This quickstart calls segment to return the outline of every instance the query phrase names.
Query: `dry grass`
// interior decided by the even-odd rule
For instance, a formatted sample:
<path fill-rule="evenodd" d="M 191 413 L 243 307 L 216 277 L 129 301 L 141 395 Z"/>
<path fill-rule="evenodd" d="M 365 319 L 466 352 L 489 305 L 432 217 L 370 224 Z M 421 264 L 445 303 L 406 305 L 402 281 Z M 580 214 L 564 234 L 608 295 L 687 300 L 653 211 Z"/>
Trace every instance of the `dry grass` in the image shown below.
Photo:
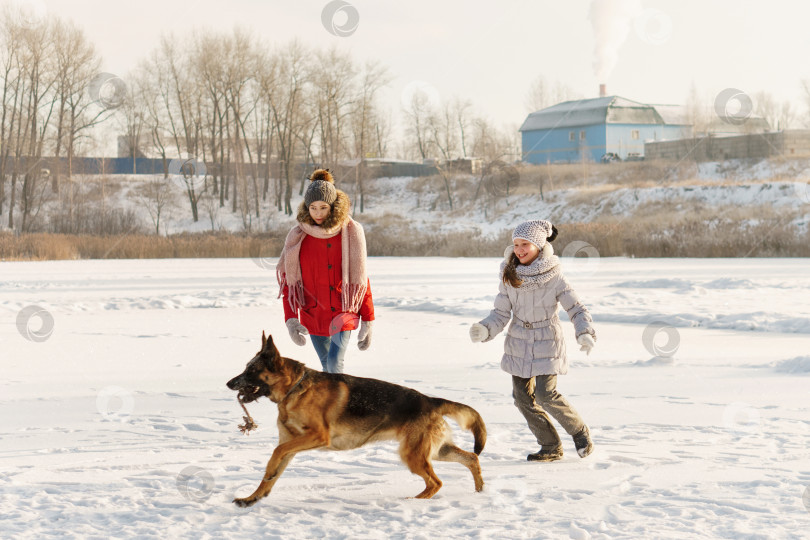
<path fill-rule="evenodd" d="M 796 227 L 777 216 L 747 222 L 728 218 L 708 219 L 700 215 L 662 220 L 657 216 L 611 223 L 581 223 L 561 224 L 559 237 L 554 244 L 559 255 L 578 242 L 592 245 L 601 257 L 623 256 L 642 257 L 810 257 L 810 233 L 800 233 Z M 68 235 L 39 233 L 17 236 L 4 232 L 0 237 L 0 260 L 36 260 L 134 258 L 165 258 L 278 257 L 283 243 L 283 235 L 185 234 L 166 237 L 141 235 L 113 236 Z M 473 232 L 456 232 L 438 233 L 414 231 L 395 216 L 376 220 L 367 229 L 368 253 L 372 256 L 500 257 L 511 238 L 508 229 L 496 238 L 488 238 Z"/>
<path fill-rule="evenodd" d="M 666 224 L 639 222 L 572 224 L 560 227 L 560 235 L 555 244 L 561 250 L 571 242 L 580 241 L 594 246 L 600 256 L 663 257 L 698 257 L 703 258 L 728 257 L 810 257 L 810 234 L 799 232 L 797 228 L 778 219 L 765 220 L 755 224 L 747 224 L 730 220 L 708 221 L 689 217 L 672 224 Z"/>
<path fill-rule="evenodd" d="M 600 256 L 663 257 L 810 257 L 810 232 L 803 232 L 793 224 L 799 216 L 798 211 L 788 212 L 768 206 L 745 208 L 734 206 L 678 209 L 679 201 L 650 203 L 631 218 L 617 219 L 606 212 L 603 220 L 597 223 L 560 223 L 560 236 L 554 243 L 559 254 L 574 242 L 586 243 L 594 247 Z M 364 220 L 370 254 L 385 256 L 480 256 L 499 257 L 511 242 L 511 230 L 505 230 L 495 238 L 482 237 L 478 232 L 447 232 L 439 234 L 414 230 L 398 215 L 389 214 Z"/>
<path fill-rule="evenodd" d="M 485 257 L 502 253 L 504 247 L 511 242 L 511 231 L 506 231 L 495 238 L 484 237 L 478 231 L 472 232 L 465 231 L 436 233 L 414 230 L 398 216 L 387 215 L 380 218 L 364 221 L 368 251 L 370 256 L 434 256 L 457 257 Z"/>
<path fill-rule="evenodd" d="M 0 260 L 53 260 L 76 259 L 136 259 L 159 258 L 236 258 L 249 257 L 253 258 L 276 257 L 280 253 L 284 238 L 280 235 L 274 235 L 194 234 L 183 234 L 170 236 L 126 235 L 102 236 L 37 233 L 17 236 L 4 232 L 0 237 Z"/>

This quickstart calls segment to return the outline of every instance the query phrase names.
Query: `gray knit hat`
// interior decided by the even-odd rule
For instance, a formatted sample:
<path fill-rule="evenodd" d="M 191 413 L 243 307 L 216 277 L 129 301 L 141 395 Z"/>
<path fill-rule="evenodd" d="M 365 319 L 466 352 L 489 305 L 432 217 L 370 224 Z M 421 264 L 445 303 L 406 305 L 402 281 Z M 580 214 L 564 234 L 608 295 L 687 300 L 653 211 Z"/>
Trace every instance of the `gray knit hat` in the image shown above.
<path fill-rule="evenodd" d="M 319 169 L 314 171 L 310 179 L 311 183 L 306 190 L 304 198 L 305 205 L 308 207 L 314 202 L 321 201 L 325 202 L 331 206 L 335 201 L 337 197 L 337 191 L 334 185 L 334 180 L 328 169 Z"/>
<path fill-rule="evenodd" d="M 550 221 L 542 220 L 531 220 L 519 224 L 514 230 L 512 236 L 512 240 L 518 239 L 524 239 L 530 242 L 542 250 L 546 243 L 549 237 L 557 236 L 552 234 L 554 229 Z"/>

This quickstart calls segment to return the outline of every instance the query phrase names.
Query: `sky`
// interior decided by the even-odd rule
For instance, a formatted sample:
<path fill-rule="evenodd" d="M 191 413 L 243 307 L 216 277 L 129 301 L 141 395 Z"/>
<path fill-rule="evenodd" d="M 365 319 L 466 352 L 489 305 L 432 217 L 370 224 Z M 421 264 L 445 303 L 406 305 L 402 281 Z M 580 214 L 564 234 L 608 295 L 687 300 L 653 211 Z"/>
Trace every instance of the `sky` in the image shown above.
<path fill-rule="evenodd" d="M 693 85 L 706 103 L 712 103 L 725 89 L 734 88 L 751 96 L 763 90 L 806 111 L 801 81 L 810 78 L 810 65 L 802 57 L 810 48 L 806 22 L 810 17 L 810 3 L 789 0 L 504 0 L 498 1 L 462 0 L 330 0 L 140 0 L 136 3 L 106 0 L 0 0 L 27 4 L 37 11 L 71 19 L 82 27 L 103 56 L 105 70 L 122 77 L 155 47 L 162 32 L 188 36 L 194 28 L 227 32 L 237 25 L 250 29 L 269 44 L 282 45 L 296 38 L 320 50 L 334 46 L 351 53 L 356 60 L 377 59 L 389 68 L 394 78 L 381 97 L 397 113 L 404 96 L 418 86 L 439 101 L 459 97 L 470 101 L 477 112 L 502 127 L 519 127 L 528 112 L 525 100 L 533 81 L 540 76 L 552 83 L 563 83 L 581 97 L 597 97 L 600 82 L 607 85 L 607 93 L 646 103 L 684 104 Z"/>

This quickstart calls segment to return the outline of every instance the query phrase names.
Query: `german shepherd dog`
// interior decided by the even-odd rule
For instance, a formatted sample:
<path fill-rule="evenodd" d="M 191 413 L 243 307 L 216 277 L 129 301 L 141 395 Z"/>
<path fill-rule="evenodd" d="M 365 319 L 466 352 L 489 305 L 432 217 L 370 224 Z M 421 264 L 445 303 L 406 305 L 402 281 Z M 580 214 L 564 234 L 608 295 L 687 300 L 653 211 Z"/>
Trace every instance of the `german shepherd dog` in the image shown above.
<path fill-rule="evenodd" d="M 265 396 L 278 405 L 279 443 L 268 462 L 264 476 L 257 489 L 248 497 L 234 499 L 234 503 L 241 507 L 251 506 L 269 493 L 293 457 L 300 452 L 313 449 L 334 450 L 354 449 L 373 441 L 398 440 L 400 457 L 412 472 L 425 480 L 426 488 L 415 498 L 431 498 L 443 485 L 431 466 L 431 459 L 459 462 L 472 472 L 476 491 L 481 491 L 484 485 L 478 458 L 486 443 L 486 428 L 481 416 L 472 408 L 463 404 L 424 395 L 415 390 L 376 379 L 326 373 L 308 368 L 303 363 L 281 356 L 269 335 L 266 339 L 263 331 L 261 350 L 248 363 L 244 371 L 227 383 L 228 388 L 237 391 L 244 404 Z M 453 418 L 462 428 L 472 431 L 474 438 L 474 453 L 464 451 L 453 444 L 449 426 L 442 416 Z"/>

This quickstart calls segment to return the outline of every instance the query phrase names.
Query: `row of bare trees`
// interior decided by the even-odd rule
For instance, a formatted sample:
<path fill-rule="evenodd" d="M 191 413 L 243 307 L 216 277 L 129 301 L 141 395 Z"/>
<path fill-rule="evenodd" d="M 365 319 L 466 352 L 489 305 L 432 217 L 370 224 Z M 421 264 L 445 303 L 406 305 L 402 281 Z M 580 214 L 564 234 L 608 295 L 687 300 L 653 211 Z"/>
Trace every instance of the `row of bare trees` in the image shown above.
<path fill-rule="evenodd" d="M 339 169 L 340 163 L 351 162 L 354 187 L 361 213 L 365 203 L 365 175 L 363 159 L 369 155 L 383 157 L 393 151 L 391 113 L 380 106 L 379 95 L 392 78 L 387 68 L 377 62 L 356 63 L 349 54 L 336 49 L 312 50 L 297 40 L 274 49 L 238 27 L 230 33 L 195 32 L 189 40 L 164 35 L 159 45 L 127 79 L 131 91 L 122 112 L 123 130 L 134 158 L 145 144 L 162 156 L 168 173 L 172 155 L 210 165 L 205 175 L 193 174 L 186 181 L 186 190 L 195 222 L 198 218 L 197 203 L 202 192 L 217 195 L 221 207 L 229 200 L 233 212 L 240 212 L 247 228 L 252 215 L 258 219 L 262 200 L 272 199 L 277 209 L 290 215 L 292 192 L 303 188 L 303 164 Z M 398 152 L 409 157 L 439 157 L 447 160 L 470 155 L 498 158 L 515 151 L 516 140 L 494 128 L 489 122 L 473 115 L 471 103 L 456 98 L 445 104 L 434 104 L 417 91 L 405 108 L 405 139 Z"/>
<path fill-rule="evenodd" d="M 292 193 L 301 192 L 312 165 L 340 171 L 353 190 L 355 203 L 363 212 L 366 192 L 365 157 L 439 158 L 446 161 L 470 155 L 496 161 L 517 153 L 517 137 L 501 130 L 474 112 L 471 103 L 457 97 L 442 103 L 432 102 L 418 91 L 403 106 L 402 134 L 395 140 L 391 110 L 381 106 L 381 94 L 393 79 L 388 69 L 378 61 L 358 62 L 339 49 L 315 50 L 297 41 L 274 47 L 241 28 L 227 32 L 199 31 L 180 37 L 167 35 L 122 79 L 101 71 L 102 59 L 81 29 L 54 16 L 39 20 L 7 6 L 0 21 L 0 93 L 0 214 L 7 213 L 7 227 L 25 232 L 32 229 L 45 200 L 59 200 L 60 223 L 71 224 L 77 183 L 61 181 L 73 173 L 72 159 L 97 152 L 98 137 L 120 135 L 136 169 L 139 157 L 161 157 L 165 182 L 153 181 L 149 191 L 158 202 L 166 199 L 166 192 L 180 182 L 195 222 L 216 203 L 241 216 L 247 231 L 259 217 L 265 200 L 280 212 L 293 213 Z M 445 175 L 448 198 L 453 198 Z"/>
<path fill-rule="evenodd" d="M 66 157 L 68 161 L 82 151 L 90 136 L 90 129 L 111 115 L 89 91 L 99 71 L 101 61 L 92 44 L 88 42 L 82 30 L 72 24 L 53 18 L 38 20 L 26 17 L 26 13 L 7 5 L 0 15 L 0 160 L 0 215 L 7 211 L 7 226 L 15 229 L 15 208 L 20 210 L 18 229 L 28 231 L 42 206 L 42 201 L 52 191 L 58 191 L 61 172 L 58 167 L 52 171 L 43 167 L 42 156 Z M 45 179 L 50 175 L 50 187 Z M 6 178 L 10 186 L 6 190 Z"/>
<path fill-rule="evenodd" d="M 302 166 L 307 163 L 335 169 L 342 160 L 372 153 L 384 156 L 390 143 L 390 129 L 377 101 L 378 91 L 391 80 L 387 70 L 376 62 L 359 65 L 348 55 L 335 50 L 313 51 L 296 41 L 273 50 L 244 30 L 237 29 L 227 34 L 197 32 L 188 40 L 165 35 L 156 49 L 127 78 L 129 91 L 119 119 L 132 157 L 154 151 L 163 158 L 166 173 L 184 172 L 185 188 L 195 222 L 198 218 L 197 202 L 204 192 L 217 196 L 222 207 L 229 201 L 234 212 L 240 212 L 247 225 L 252 216 L 259 217 L 260 201 L 271 198 L 280 212 L 292 213 L 291 197 L 296 183 L 302 181 Z M 172 171 L 172 158 L 177 156 L 192 169 L 185 171 Z M 362 195 L 362 181 L 357 187 Z"/>

